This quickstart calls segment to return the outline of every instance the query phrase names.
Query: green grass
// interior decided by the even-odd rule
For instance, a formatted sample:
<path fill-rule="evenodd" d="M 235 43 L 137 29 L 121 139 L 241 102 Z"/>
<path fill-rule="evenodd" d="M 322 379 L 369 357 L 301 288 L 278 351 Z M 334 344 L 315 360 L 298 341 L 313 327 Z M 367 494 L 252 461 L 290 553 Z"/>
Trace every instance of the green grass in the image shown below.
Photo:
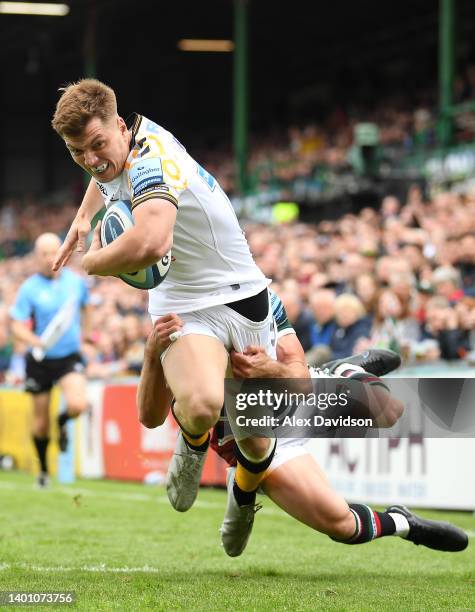
<path fill-rule="evenodd" d="M 464 553 L 438 553 L 391 537 L 361 546 L 340 545 L 289 518 L 264 497 L 264 509 L 257 514 L 254 532 L 246 552 L 238 559 L 227 558 L 220 546 L 218 531 L 225 505 L 224 491 L 201 490 L 196 506 L 184 515 L 170 509 L 164 489 L 124 483 L 81 481 L 71 486 L 53 485 L 49 491 L 34 491 L 29 475 L 0 473 L 0 590 L 43 591 L 75 591 L 77 599 L 75 609 L 94 610 L 241 610 L 312 610 L 369 611 L 475 610 L 475 547 L 472 543 Z M 425 516 L 449 520 L 473 533 L 475 521 L 470 513 L 424 512 Z M 58 604 L 55 609 L 72 609 Z"/>

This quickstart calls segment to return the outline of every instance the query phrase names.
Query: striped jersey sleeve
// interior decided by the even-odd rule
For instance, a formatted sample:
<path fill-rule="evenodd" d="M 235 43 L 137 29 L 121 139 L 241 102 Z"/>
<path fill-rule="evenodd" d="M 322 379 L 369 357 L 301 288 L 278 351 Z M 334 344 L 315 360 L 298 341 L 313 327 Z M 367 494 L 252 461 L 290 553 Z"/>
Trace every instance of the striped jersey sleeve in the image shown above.
<path fill-rule="evenodd" d="M 277 338 L 291 333 L 295 333 L 295 331 L 291 324 L 289 320 L 284 306 L 281 300 L 275 292 L 269 289 L 269 294 L 271 302 L 271 306 L 274 319 L 277 331 Z"/>

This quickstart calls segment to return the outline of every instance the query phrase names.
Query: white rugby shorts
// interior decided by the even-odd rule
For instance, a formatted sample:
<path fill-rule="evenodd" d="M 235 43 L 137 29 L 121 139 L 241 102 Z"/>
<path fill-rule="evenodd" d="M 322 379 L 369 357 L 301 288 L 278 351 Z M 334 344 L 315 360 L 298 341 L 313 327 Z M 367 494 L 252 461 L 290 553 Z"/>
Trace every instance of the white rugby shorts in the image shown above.
<path fill-rule="evenodd" d="M 288 461 L 295 458 L 309 453 L 307 445 L 309 441 L 309 438 L 277 438 L 277 443 L 275 453 L 272 461 L 267 471 L 268 474 Z"/>
<path fill-rule="evenodd" d="M 241 353 L 248 345 L 256 345 L 264 348 L 267 354 L 274 359 L 276 358 L 276 332 L 269 299 L 269 311 L 267 317 L 263 321 L 257 322 L 251 321 L 225 305 L 214 306 L 195 312 L 178 314 L 183 322 L 182 335 L 196 334 L 217 338 L 229 352 L 232 348 Z M 161 354 L 161 361 L 163 362 L 168 352 L 169 347 Z M 153 324 L 160 317 L 151 315 Z"/>

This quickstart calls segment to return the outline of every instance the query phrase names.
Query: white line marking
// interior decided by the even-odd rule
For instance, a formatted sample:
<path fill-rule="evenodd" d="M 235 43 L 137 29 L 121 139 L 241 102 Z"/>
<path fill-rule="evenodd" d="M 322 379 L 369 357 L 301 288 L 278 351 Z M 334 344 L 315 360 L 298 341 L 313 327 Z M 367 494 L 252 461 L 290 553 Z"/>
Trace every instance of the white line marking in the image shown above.
<path fill-rule="evenodd" d="M 149 495 L 138 493 L 98 492 L 91 489 L 74 487 L 69 488 L 61 486 L 54 486 L 44 491 L 38 491 L 39 495 L 54 493 L 58 493 L 65 494 L 71 498 L 77 495 L 82 495 L 85 501 L 87 497 L 92 497 L 110 499 L 116 499 L 124 501 L 136 501 L 156 503 L 169 506 L 170 504 L 168 497 L 154 494 Z M 198 499 L 194 504 L 194 507 L 208 509 L 225 510 L 225 503 L 213 502 Z M 274 507 L 263 507 L 260 513 L 268 516 L 279 517 L 289 519 L 293 518 L 279 509 Z M 17 483 L 0 482 L 0 488 L 29 492 L 33 490 L 32 485 L 21 485 Z"/>
<path fill-rule="evenodd" d="M 162 570 L 158 568 L 148 566 L 138 567 L 109 567 L 104 564 L 88 566 L 72 567 L 59 566 L 53 567 L 24 564 L 2 564 L 0 567 L 0 571 L 8 570 L 10 569 L 31 571 L 48 573 L 81 571 L 90 572 L 117 573 L 135 573 L 139 572 L 150 573 L 158 573 Z"/>

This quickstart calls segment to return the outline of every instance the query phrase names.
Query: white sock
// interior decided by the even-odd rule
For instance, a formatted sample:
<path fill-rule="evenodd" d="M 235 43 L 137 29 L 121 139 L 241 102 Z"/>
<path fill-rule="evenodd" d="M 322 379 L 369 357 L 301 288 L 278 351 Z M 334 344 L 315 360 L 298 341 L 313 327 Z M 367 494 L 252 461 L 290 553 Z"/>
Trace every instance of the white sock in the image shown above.
<path fill-rule="evenodd" d="M 341 377 L 346 372 L 345 376 L 350 378 L 352 374 L 357 373 L 365 372 L 364 368 L 360 366 L 355 365 L 347 363 L 343 363 L 339 365 L 336 368 L 333 373 L 335 377 Z"/>
<path fill-rule="evenodd" d="M 410 527 L 406 517 L 399 513 L 388 513 L 390 517 L 394 520 L 396 528 L 394 535 L 397 535 L 401 537 L 406 538 L 409 533 Z"/>

